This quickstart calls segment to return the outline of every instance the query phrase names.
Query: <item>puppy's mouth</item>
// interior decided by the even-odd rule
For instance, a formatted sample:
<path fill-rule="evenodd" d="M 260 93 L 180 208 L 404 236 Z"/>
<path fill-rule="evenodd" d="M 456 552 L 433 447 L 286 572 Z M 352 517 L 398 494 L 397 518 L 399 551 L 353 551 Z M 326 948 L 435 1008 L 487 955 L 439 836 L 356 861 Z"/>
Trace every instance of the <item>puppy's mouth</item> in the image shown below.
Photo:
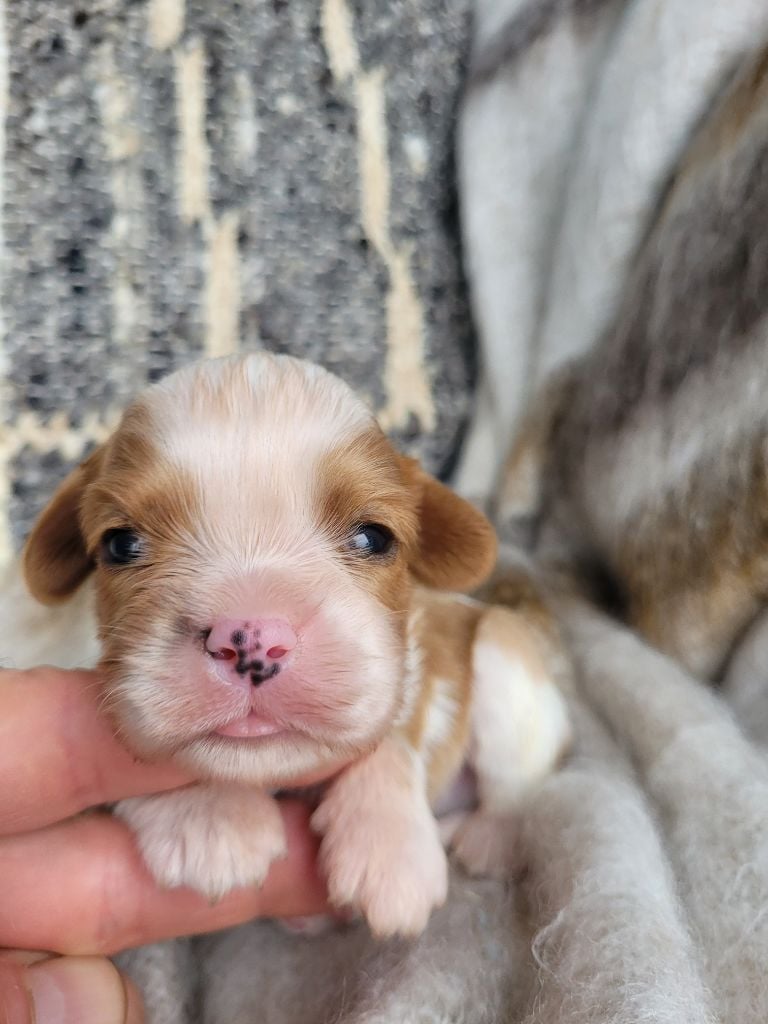
<path fill-rule="evenodd" d="M 213 731 L 214 735 L 239 739 L 259 738 L 276 735 L 286 731 L 284 727 L 267 716 L 252 710 L 243 716 L 230 721 L 218 727 Z"/>

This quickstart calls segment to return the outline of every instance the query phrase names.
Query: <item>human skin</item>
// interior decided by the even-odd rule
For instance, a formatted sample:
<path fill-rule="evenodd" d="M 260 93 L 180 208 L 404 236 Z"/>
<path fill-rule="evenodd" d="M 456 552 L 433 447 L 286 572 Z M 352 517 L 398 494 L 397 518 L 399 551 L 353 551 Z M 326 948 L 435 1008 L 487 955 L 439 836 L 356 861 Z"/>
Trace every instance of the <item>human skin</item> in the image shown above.
<path fill-rule="evenodd" d="M 213 905 L 191 890 L 160 890 L 144 867 L 127 826 L 97 807 L 123 798 L 175 788 L 194 781 L 172 765 L 147 765 L 136 760 L 114 737 L 108 719 L 101 713 L 98 680 L 95 673 L 44 668 L 26 671 L 0 670 L 0 949 L 0 1020 L 5 1024 L 70 1024 L 137 1024 L 142 1020 L 139 998 L 105 957 L 128 947 L 235 925 L 256 917 L 304 915 L 327 910 L 324 887 L 315 869 L 317 844 L 308 827 L 308 810 L 296 800 L 281 803 L 288 837 L 288 857 L 275 864 L 262 888 L 235 891 Z"/>

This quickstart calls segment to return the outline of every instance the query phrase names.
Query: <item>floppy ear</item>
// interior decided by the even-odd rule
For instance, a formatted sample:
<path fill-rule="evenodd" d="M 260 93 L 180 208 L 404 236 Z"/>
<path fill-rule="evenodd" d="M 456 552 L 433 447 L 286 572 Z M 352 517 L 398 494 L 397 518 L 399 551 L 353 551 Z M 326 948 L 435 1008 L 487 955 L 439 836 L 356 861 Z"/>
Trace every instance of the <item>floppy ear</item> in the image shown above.
<path fill-rule="evenodd" d="M 410 564 L 411 571 L 418 581 L 428 586 L 444 590 L 470 591 L 488 579 L 494 567 L 497 551 L 497 539 L 491 524 L 481 512 L 446 486 L 424 471 L 416 460 L 401 456 L 401 465 L 407 480 L 418 494 L 419 508 L 419 533 L 418 546 Z"/>
<path fill-rule="evenodd" d="M 94 479 L 103 455 L 103 448 L 99 448 L 65 478 L 33 527 L 22 554 L 22 565 L 27 587 L 35 598 L 45 604 L 54 604 L 63 600 L 76 590 L 93 569 L 93 563 L 87 555 L 80 525 L 80 507 L 85 488 Z"/>

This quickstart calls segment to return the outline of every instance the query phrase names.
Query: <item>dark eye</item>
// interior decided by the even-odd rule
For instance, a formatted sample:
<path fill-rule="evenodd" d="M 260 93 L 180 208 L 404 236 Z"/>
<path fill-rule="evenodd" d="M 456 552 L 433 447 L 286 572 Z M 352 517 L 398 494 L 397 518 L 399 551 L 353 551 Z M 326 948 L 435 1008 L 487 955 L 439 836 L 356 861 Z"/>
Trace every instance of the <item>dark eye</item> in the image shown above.
<path fill-rule="evenodd" d="M 356 528 L 349 541 L 349 546 L 353 553 L 365 556 L 370 556 L 386 554 L 392 547 L 394 543 L 394 536 L 386 527 L 376 524 L 362 524 Z"/>
<path fill-rule="evenodd" d="M 101 556 L 104 563 L 110 565 L 126 565 L 138 559 L 144 553 L 144 543 L 139 534 L 129 529 L 114 529 L 106 532 L 101 540 Z"/>

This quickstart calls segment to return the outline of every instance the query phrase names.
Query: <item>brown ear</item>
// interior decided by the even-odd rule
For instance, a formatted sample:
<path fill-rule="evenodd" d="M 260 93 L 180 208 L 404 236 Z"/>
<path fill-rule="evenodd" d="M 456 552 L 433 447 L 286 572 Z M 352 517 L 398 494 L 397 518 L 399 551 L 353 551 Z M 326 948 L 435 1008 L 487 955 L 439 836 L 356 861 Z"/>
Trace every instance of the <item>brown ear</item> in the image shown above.
<path fill-rule="evenodd" d="M 402 468 L 406 478 L 419 495 L 419 536 L 418 547 L 409 567 L 418 581 L 428 586 L 444 590 L 467 591 L 474 589 L 486 580 L 493 570 L 497 553 L 497 538 L 489 521 L 479 510 L 423 470 L 416 460 L 401 456 Z"/>
<path fill-rule="evenodd" d="M 45 604 L 54 604 L 63 600 L 76 590 L 93 569 L 93 564 L 86 551 L 80 525 L 80 507 L 85 487 L 94 479 L 104 450 L 99 448 L 65 478 L 35 524 L 27 540 L 22 556 L 22 565 L 27 587 L 35 598 Z"/>

